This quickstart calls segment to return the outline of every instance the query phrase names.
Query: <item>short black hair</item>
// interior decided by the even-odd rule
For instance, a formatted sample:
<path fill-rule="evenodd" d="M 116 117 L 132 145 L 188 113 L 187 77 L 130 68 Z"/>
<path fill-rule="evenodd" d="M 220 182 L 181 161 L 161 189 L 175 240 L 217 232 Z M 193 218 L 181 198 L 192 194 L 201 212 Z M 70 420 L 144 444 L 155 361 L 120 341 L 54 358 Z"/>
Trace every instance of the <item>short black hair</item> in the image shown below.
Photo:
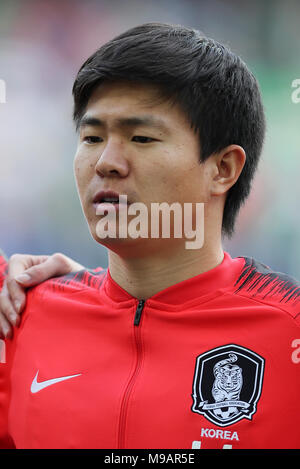
<path fill-rule="evenodd" d="M 246 151 L 246 161 L 240 176 L 236 182 L 228 191 L 224 209 L 221 233 L 229 238 L 233 235 L 236 218 L 241 206 L 249 195 L 254 174 L 256 170 L 263 145 L 265 130 L 265 119 L 260 90 L 256 79 L 242 60 L 227 47 L 206 36 L 197 30 L 181 26 L 162 23 L 147 23 L 132 28 L 103 45 L 83 63 L 78 73 L 73 86 L 74 107 L 73 116 L 77 128 L 93 91 L 102 83 L 109 81 L 123 80 L 156 85 L 166 97 L 172 97 L 186 114 L 192 126 L 199 136 L 201 148 L 199 163 L 203 162 L 211 155 L 232 144 L 238 144 Z"/>

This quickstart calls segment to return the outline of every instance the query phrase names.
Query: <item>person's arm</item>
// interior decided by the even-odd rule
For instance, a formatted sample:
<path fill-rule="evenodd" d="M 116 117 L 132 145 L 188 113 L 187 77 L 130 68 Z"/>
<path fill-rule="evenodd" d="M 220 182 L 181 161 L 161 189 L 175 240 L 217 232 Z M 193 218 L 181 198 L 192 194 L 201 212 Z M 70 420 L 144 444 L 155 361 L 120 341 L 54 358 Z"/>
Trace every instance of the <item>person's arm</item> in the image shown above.
<path fill-rule="evenodd" d="M 20 320 L 20 314 L 24 308 L 26 301 L 26 288 L 36 285 L 49 278 L 55 276 L 64 275 L 70 272 L 75 272 L 81 270 L 83 266 L 64 255 L 58 253 L 51 256 L 40 256 L 15 254 L 9 260 L 0 249 L 0 449 L 15 449 L 15 444 L 8 430 L 8 413 L 10 397 L 10 369 L 13 359 L 15 345 L 14 340 L 7 340 L 12 338 L 12 333 L 13 325 L 18 324 Z"/>
<path fill-rule="evenodd" d="M 11 366 L 13 359 L 13 351 L 14 345 L 12 341 L 6 340 L 5 341 L 1 339 L 0 342 L 0 449 L 15 449 L 15 444 L 9 432 L 8 427 L 8 415 L 10 399 L 11 388 L 10 387 L 10 380 Z"/>
<path fill-rule="evenodd" d="M 0 249 L 0 269 L 2 273 L 0 275 L 0 338 L 12 338 L 13 327 L 18 325 L 20 321 L 20 315 L 24 308 L 26 303 L 26 289 L 36 285 L 52 277 L 56 276 L 65 275 L 71 272 L 76 272 L 84 268 L 83 266 L 70 258 L 60 253 L 56 253 L 50 256 L 46 255 L 35 255 L 15 254 L 7 260 L 3 252 Z"/>
<path fill-rule="evenodd" d="M 8 431 L 8 414 L 10 394 L 10 368 L 11 358 L 9 358 L 11 353 L 12 344 L 0 339 L 0 449 L 14 449 L 15 445 Z M 7 272 L 7 260 L 2 251 L 0 249 L 0 292 L 2 287 L 5 276 Z"/>

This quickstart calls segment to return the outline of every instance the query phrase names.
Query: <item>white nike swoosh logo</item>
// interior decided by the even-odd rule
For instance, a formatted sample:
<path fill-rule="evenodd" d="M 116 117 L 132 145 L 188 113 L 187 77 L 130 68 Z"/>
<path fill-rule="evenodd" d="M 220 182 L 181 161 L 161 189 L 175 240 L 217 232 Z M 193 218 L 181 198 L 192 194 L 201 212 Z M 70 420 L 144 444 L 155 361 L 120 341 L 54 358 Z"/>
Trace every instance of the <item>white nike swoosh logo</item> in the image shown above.
<path fill-rule="evenodd" d="M 71 379 L 81 375 L 81 373 L 79 374 L 72 375 L 51 379 L 40 382 L 37 381 L 39 370 L 38 370 L 35 377 L 34 378 L 31 385 L 31 391 L 32 393 L 36 393 L 47 387 L 65 380 Z"/>

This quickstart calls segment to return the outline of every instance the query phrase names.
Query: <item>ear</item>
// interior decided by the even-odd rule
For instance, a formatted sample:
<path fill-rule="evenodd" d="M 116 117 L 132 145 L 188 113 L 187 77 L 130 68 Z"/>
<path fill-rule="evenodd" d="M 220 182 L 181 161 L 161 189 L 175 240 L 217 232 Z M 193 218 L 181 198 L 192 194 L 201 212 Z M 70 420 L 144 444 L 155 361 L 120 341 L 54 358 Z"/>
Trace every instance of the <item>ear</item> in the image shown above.
<path fill-rule="evenodd" d="M 244 150 L 241 146 L 233 144 L 223 149 L 219 152 L 213 155 L 212 154 L 213 172 L 213 176 L 211 186 L 211 195 L 216 195 L 216 196 L 224 194 L 233 186 L 239 177 L 246 161 L 246 155 Z"/>

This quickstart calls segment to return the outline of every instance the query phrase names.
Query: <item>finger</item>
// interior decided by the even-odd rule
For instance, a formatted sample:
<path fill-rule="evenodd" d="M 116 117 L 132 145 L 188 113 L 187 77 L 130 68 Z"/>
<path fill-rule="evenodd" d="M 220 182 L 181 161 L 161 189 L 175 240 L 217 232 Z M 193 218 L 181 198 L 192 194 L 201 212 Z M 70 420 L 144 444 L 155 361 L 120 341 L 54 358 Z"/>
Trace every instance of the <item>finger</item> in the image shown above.
<path fill-rule="evenodd" d="M 8 264 L 8 273 L 6 278 L 6 282 L 8 290 L 9 295 L 12 300 L 15 309 L 18 314 L 24 309 L 26 301 L 25 289 L 26 285 L 21 285 L 15 281 L 15 277 L 23 273 L 27 268 L 45 261 L 49 257 L 44 255 L 39 256 L 19 254 L 15 254 L 10 257 Z"/>
<path fill-rule="evenodd" d="M 16 313 L 10 297 L 5 295 L 1 294 L 0 303 L 0 314 L 5 317 L 6 321 L 10 323 L 13 326 L 18 326 L 20 321 L 20 315 Z"/>
<path fill-rule="evenodd" d="M 5 283 L 3 288 L 2 295 L 2 296 L 6 296 L 11 300 L 11 304 L 12 304 L 16 312 L 16 313 L 20 313 L 24 308 L 26 303 L 26 296 L 24 286 L 19 285 L 16 281 L 16 280 L 12 278 L 8 278 Z"/>
<path fill-rule="evenodd" d="M 54 265 L 55 263 L 55 275 L 64 275 L 71 272 L 77 272 L 85 268 L 83 266 L 77 262 L 61 253 L 55 253 L 48 259 L 52 261 Z"/>
<path fill-rule="evenodd" d="M 19 254 L 15 254 L 10 257 L 8 264 L 8 273 L 7 278 L 13 278 L 21 274 L 27 269 L 35 265 L 37 265 L 47 260 L 49 256 L 45 255 L 39 255 L 41 256 L 33 255 Z"/>
<path fill-rule="evenodd" d="M 72 266 L 67 257 L 61 254 L 55 254 L 50 256 L 43 262 L 38 265 L 29 268 L 19 275 L 14 278 L 20 284 L 26 287 L 33 286 L 38 284 L 52 277 L 67 274 L 72 270 Z"/>
<path fill-rule="evenodd" d="M 0 337 L 3 339 L 11 339 L 13 334 L 13 330 L 12 327 L 7 320 L 4 315 L 0 312 Z"/>

